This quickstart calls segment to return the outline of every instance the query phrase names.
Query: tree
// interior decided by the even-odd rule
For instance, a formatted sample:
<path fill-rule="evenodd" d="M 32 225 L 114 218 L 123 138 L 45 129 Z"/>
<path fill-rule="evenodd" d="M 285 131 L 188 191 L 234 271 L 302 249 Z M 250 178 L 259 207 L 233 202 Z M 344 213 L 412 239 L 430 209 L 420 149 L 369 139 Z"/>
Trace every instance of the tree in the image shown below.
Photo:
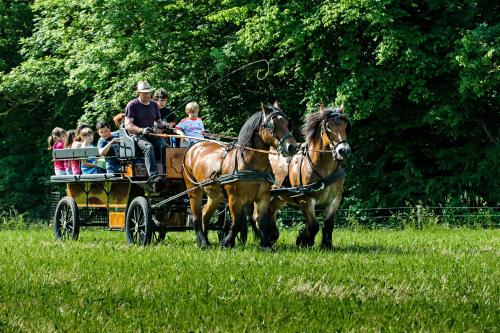
<path fill-rule="evenodd" d="M 498 179 L 499 136 L 497 111 L 499 74 L 498 57 L 498 5 L 485 1 L 395 1 L 391 0 L 289 1 L 268 0 L 260 2 L 242 0 L 190 2 L 183 0 L 169 2 L 113 0 L 40 0 L 31 5 L 36 17 L 32 35 L 22 40 L 22 62 L 0 78 L 0 95 L 3 102 L 0 127 L 5 155 L 0 157 L 2 206 L 13 204 L 24 210 L 43 203 L 42 186 L 51 172 L 49 155 L 44 148 L 44 141 L 54 126 L 75 127 L 78 120 L 92 123 L 122 111 L 128 100 L 134 97 L 134 87 L 138 80 L 147 79 L 156 87 L 166 88 L 179 118 L 183 116 L 183 103 L 193 98 L 200 102 L 205 122 L 213 132 L 236 134 L 245 118 L 257 110 L 260 103 L 280 99 L 285 112 L 298 121 L 321 102 L 331 105 L 344 103 L 354 123 L 350 139 L 354 154 L 348 165 L 346 204 L 367 206 L 408 205 L 418 202 L 439 203 L 450 197 L 457 198 L 465 192 L 497 205 L 500 198 Z M 264 75 L 265 66 L 247 67 L 230 75 L 225 75 L 258 59 L 268 59 L 271 71 L 260 81 L 255 74 Z M 13 18 L 9 23 L 15 27 L 21 24 Z"/>

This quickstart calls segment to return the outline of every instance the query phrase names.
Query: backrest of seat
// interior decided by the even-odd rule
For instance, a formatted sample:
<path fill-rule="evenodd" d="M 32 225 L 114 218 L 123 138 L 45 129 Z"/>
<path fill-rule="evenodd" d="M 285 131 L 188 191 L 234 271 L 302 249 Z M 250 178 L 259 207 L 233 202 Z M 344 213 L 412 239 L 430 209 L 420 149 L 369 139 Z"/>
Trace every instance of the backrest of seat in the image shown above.
<path fill-rule="evenodd" d="M 121 128 L 119 130 L 120 135 L 119 154 L 119 158 L 122 159 L 126 159 L 135 158 L 136 156 L 136 149 L 134 140 L 130 137 L 125 129 Z"/>
<path fill-rule="evenodd" d="M 100 156 L 99 151 L 97 147 L 88 147 L 86 148 L 80 148 L 60 149 L 56 149 L 52 150 L 52 155 L 54 159 L 83 159 Z"/>

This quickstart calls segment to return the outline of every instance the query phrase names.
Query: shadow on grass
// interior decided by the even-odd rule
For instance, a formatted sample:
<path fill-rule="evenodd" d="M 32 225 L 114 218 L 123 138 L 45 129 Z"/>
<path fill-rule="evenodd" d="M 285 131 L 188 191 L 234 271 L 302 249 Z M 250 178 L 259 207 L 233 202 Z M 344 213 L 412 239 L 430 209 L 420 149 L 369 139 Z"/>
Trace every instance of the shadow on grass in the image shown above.
<path fill-rule="evenodd" d="M 298 247 L 293 244 L 279 244 L 276 249 L 276 252 L 284 251 L 289 252 L 313 252 L 336 253 L 369 253 L 378 254 L 376 253 L 385 254 L 408 254 L 412 252 L 398 247 L 394 247 L 378 245 L 352 245 L 334 246 L 330 249 L 325 249 L 321 248 L 318 244 L 312 247 Z"/>

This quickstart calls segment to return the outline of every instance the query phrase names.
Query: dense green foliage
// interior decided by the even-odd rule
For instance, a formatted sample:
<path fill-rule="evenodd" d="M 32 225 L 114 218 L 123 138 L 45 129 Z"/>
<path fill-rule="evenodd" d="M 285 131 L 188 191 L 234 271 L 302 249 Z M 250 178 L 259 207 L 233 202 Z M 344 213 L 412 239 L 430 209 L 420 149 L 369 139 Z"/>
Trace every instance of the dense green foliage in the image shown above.
<path fill-rule="evenodd" d="M 441 229 L 418 231 L 336 231 L 334 251 L 298 250 L 292 245 L 295 232 L 284 232 L 275 254 L 258 251 L 255 244 L 233 250 L 212 249 L 202 252 L 194 246 L 192 233 L 168 234 L 166 244 L 147 248 L 125 246 L 125 233 L 85 230 L 77 242 L 57 243 L 48 228 L 37 231 L 0 231 L 0 238 L 0 331 L 85 331 L 128 331 L 255 332 L 305 332 L 355 331 L 498 332 L 500 296 L 499 230 Z"/>
<path fill-rule="evenodd" d="M 171 92 L 171 104 L 182 118 L 182 103 L 193 96 L 200 101 L 205 122 L 212 131 L 235 134 L 247 116 L 254 112 L 260 103 L 279 98 L 285 111 L 298 121 L 321 101 L 330 105 L 344 103 L 354 125 L 350 140 L 353 150 L 346 186 L 346 203 L 365 207 L 430 203 L 458 200 L 465 195 L 477 203 L 497 205 L 500 200 L 498 161 L 500 157 L 498 95 L 500 77 L 498 5 L 494 1 L 450 0 L 408 1 L 398 0 L 251 1 L 245 0 L 207 1 L 41 0 L 28 7 L 15 1 L 1 0 L 0 51 L 0 73 L 0 110 L 1 151 L 0 162 L 0 206 L 14 205 L 21 210 L 41 209 L 47 189 L 43 186 L 51 172 L 50 161 L 44 142 L 55 125 L 74 129 L 78 120 L 93 121 L 122 111 L 139 79 L 147 79 L 156 87 L 164 87 Z M 258 59 L 268 59 L 271 69 L 265 80 L 259 80 L 265 73 L 265 65 L 247 67 L 205 90 L 206 86 L 239 67 Z"/>

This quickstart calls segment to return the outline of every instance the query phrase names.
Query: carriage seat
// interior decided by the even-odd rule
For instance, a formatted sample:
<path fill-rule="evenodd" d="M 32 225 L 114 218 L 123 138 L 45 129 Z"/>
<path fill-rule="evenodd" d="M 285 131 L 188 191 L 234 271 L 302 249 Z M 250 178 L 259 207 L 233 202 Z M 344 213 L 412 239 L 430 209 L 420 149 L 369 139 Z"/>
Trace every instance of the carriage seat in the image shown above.
<path fill-rule="evenodd" d="M 52 155 L 54 160 L 85 160 L 91 158 L 95 159 L 100 157 L 99 151 L 97 147 L 89 147 L 85 148 L 80 148 L 58 149 L 52 151 Z M 119 179 L 123 178 L 118 174 L 110 173 L 105 173 L 103 174 L 91 174 L 69 175 L 55 175 L 51 176 L 51 182 L 79 182 L 86 181 L 94 182 L 107 180 L 112 179 Z"/>
<path fill-rule="evenodd" d="M 51 176 L 51 182 L 54 183 L 82 182 L 98 182 L 102 181 L 111 180 L 124 179 L 119 175 L 111 173 L 104 173 L 102 174 L 91 174 L 69 175 L 57 175 Z"/>
<path fill-rule="evenodd" d="M 119 152 L 119 158 L 122 159 L 135 159 L 137 156 L 138 158 L 137 153 L 141 152 L 140 149 L 135 149 L 137 148 L 134 140 L 133 139 L 124 128 L 120 128 L 119 131 L 120 140 L 119 147 L 120 147 Z"/>
<path fill-rule="evenodd" d="M 97 147 L 88 147 L 86 148 L 76 148 L 60 149 L 56 149 L 52 150 L 52 155 L 54 160 L 82 160 L 92 158 L 99 158 L 100 156 L 99 151 Z"/>
<path fill-rule="evenodd" d="M 120 143 L 119 160 L 126 160 L 128 165 L 125 168 L 125 175 L 132 177 L 147 177 L 147 173 L 142 152 L 137 146 L 134 140 L 125 129 L 121 128 L 119 131 L 120 135 Z M 157 167 L 160 175 L 165 173 L 167 178 L 182 178 L 182 166 L 183 158 L 186 148 L 167 148 L 165 155 L 165 161 L 157 161 Z M 165 171 L 164 169 L 163 162 L 165 163 Z"/>
<path fill-rule="evenodd" d="M 133 177 L 138 177 L 143 178 L 148 177 L 145 165 L 143 154 L 132 137 L 128 133 L 126 129 L 120 127 L 119 132 L 120 137 L 119 152 L 119 159 L 126 162 L 124 171 L 126 176 Z M 157 166 L 159 174 L 163 174 L 163 166 L 161 162 L 157 161 Z"/>

